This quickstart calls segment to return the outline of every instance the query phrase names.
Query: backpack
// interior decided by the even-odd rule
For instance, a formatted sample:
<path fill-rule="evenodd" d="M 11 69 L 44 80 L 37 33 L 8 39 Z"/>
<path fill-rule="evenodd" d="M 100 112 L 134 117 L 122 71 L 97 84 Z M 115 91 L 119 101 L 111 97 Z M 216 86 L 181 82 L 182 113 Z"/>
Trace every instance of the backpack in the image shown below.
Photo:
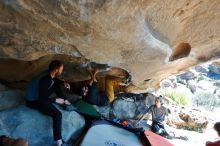
<path fill-rule="evenodd" d="M 39 98 L 39 92 L 38 94 L 39 90 L 38 92 L 39 88 L 39 81 L 41 78 L 42 77 L 48 73 L 48 71 L 43 71 L 43 72 L 38 75 L 39 76 L 34 77 L 32 81 L 29 84 L 26 90 L 26 94 L 25 99 L 28 101 L 37 101 Z"/>

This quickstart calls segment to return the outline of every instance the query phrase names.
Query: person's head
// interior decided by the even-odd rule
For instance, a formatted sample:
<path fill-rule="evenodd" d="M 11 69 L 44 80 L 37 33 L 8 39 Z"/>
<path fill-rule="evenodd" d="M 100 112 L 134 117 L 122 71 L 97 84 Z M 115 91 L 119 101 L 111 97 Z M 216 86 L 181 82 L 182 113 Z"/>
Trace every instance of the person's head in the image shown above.
<path fill-rule="evenodd" d="M 58 60 L 53 60 L 49 65 L 49 72 L 53 73 L 56 77 L 57 76 L 61 75 L 62 71 L 63 73 L 64 66 L 62 62 Z"/>
<path fill-rule="evenodd" d="M 218 122 L 214 124 L 214 128 L 218 134 L 220 138 L 220 122 Z"/>
<path fill-rule="evenodd" d="M 85 97 L 88 93 L 88 87 L 87 86 L 83 86 L 82 88 L 81 95 Z"/>
<path fill-rule="evenodd" d="M 162 98 L 160 97 L 156 97 L 155 102 L 156 107 L 159 108 L 161 107 L 162 102 Z"/>

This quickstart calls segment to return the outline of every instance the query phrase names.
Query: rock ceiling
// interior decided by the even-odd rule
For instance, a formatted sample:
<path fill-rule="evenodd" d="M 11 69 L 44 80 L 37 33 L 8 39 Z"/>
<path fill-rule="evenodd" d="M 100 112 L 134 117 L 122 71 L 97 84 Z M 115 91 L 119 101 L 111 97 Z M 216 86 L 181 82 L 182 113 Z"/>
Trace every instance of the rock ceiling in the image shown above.
<path fill-rule="evenodd" d="M 80 63 L 84 59 L 89 59 L 95 62 L 107 64 L 128 71 L 132 76 L 132 80 L 134 84 L 139 86 L 145 83 L 148 87 L 157 86 L 160 80 L 170 75 L 205 61 L 217 59 L 220 54 L 220 0 L 214 0 L 210 1 L 204 0 L 168 0 L 164 1 L 160 0 L 0 0 L 0 59 L 0 68 L 6 73 L 0 73 L 0 80 L 17 81 L 21 81 L 32 76 L 35 68 L 45 68 L 45 66 L 55 54 L 60 54 L 67 63 Z M 18 75 L 14 72 L 23 72 Z"/>

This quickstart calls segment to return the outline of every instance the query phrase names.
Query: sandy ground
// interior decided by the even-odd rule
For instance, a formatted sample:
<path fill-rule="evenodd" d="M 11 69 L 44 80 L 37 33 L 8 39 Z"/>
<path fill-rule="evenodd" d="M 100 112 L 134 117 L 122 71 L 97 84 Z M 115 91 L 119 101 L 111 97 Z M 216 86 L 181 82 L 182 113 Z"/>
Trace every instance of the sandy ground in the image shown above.
<path fill-rule="evenodd" d="M 178 139 L 169 140 L 170 142 L 176 146 L 205 146 L 206 141 L 215 141 L 219 139 L 216 132 L 212 129 L 207 129 L 205 133 L 200 133 L 192 131 L 183 130 L 179 129 L 174 129 L 171 131 L 175 131 L 177 137 L 178 136 L 185 136 L 189 139 L 187 141 Z"/>
<path fill-rule="evenodd" d="M 186 130 L 173 128 L 173 127 L 166 126 L 166 130 L 169 132 L 174 132 L 176 137 L 185 137 L 189 140 L 175 139 L 169 140 L 170 142 L 171 143 L 176 146 L 205 146 L 205 143 L 208 141 L 213 141 L 220 140 L 216 132 L 213 128 L 214 123 L 220 121 L 220 117 L 218 116 L 220 112 L 220 108 L 217 109 L 211 112 L 209 111 L 205 111 L 204 115 L 209 115 L 209 121 L 210 119 L 207 129 L 203 132 L 205 133 L 201 133 L 193 131 Z M 144 120 L 140 122 L 140 126 L 144 128 L 145 129 L 149 129 L 149 125 L 151 125 L 151 121 L 146 121 Z"/>
<path fill-rule="evenodd" d="M 200 133 L 192 131 L 185 130 L 172 128 L 170 126 L 169 129 L 170 131 L 174 131 L 176 134 L 176 136 L 182 135 L 180 136 L 186 136 L 188 139 L 188 141 L 186 141 L 178 139 L 169 140 L 170 142 L 176 146 L 205 146 L 205 143 L 208 141 L 213 141 L 220 140 L 216 132 L 213 128 L 213 124 L 220 121 L 220 115 L 219 117 L 220 109 L 220 108 L 216 108 L 215 110 L 211 112 L 212 111 L 206 111 L 205 115 L 209 115 L 210 120 L 207 128 L 204 133 Z"/>

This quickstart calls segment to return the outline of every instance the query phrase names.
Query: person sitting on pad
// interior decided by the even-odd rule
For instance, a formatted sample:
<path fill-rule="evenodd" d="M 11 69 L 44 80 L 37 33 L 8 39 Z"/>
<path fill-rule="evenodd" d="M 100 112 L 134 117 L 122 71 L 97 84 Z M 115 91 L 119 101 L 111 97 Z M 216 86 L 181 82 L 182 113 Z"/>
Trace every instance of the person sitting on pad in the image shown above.
<path fill-rule="evenodd" d="M 54 140 L 56 141 L 57 145 L 58 146 L 71 146 L 71 144 L 65 143 L 62 140 L 61 125 L 62 127 L 62 113 L 55 107 L 53 103 L 64 104 L 69 104 L 69 102 L 61 91 L 60 86 L 63 85 L 67 88 L 70 89 L 70 85 L 67 83 L 57 78 L 62 73 L 64 68 L 64 64 L 61 61 L 57 60 L 53 60 L 49 65 L 49 71 L 46 75 L 42 76 L 39 80 L 39 86 L 38 90 L 39 94 L 39 105 L 38 110 L 44 114 L 48 115 L 48 116 L 52 117 L 53 123 L 53 132 Z M 50 96 L 54 93 L 56 93 L 57 97 L 55 98 L 50 98 Z"/>
<path fill-rule="evenodd" d="M 153 132 L 162 136 L 169 138 L 169 134 L 166 131 L 163 123 L 165 119 L 165 115 L 166 116 L 168 115 L 168 111 L 162 104 L 162 97 L 160 96 L 155 99 L 155 104 L 149 107 L 148 111 L 147 112 L 147 113 L 151 113 L 152 117 L 152 123 L 151 128 L 152 132 Z"/>

